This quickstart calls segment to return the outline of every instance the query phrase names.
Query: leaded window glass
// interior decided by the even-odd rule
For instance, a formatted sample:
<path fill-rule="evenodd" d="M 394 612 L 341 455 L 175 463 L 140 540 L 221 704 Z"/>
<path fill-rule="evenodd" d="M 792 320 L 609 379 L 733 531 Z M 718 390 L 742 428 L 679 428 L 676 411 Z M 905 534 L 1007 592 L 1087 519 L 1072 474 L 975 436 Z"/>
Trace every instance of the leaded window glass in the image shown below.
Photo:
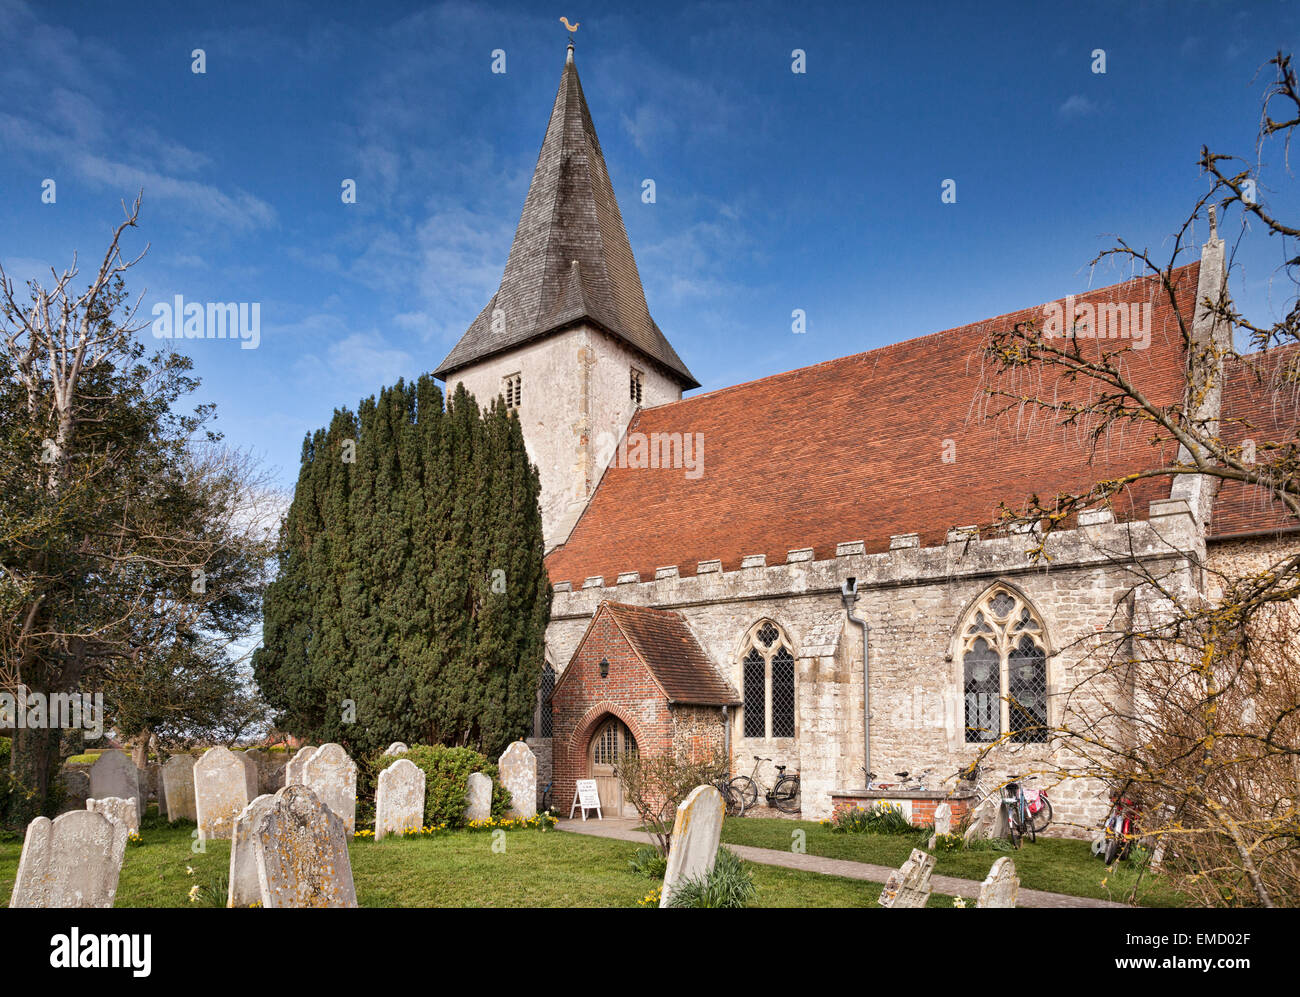
<path fill-rule="evenodd" d="M 789 641 L 780 627 L 770 620 L 761 620 L 750 629 L 742 659 L 743 707 L 743 736 L 750 738 L 793 738 L 796 729 L 795 657 Z"/>
<path fill-rule="evenodd" d="M 962 629 L 961 644 L 966 741 L 972 743 L 989 743 L 1005 734 L 1013 742 L 1044 742 L 1048 740 L 1046 648 L 1043 625 L 1031 606 L 1013 590 L 999 585 L 991 590 L 981 600 Z"/>

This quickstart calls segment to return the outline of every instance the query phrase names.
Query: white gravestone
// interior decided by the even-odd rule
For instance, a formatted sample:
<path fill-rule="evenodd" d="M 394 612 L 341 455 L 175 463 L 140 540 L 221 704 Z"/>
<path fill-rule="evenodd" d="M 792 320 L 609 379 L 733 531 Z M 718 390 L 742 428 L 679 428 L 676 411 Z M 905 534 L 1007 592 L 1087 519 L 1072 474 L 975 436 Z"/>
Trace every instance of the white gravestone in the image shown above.
<path fill-rule="evenodd" d="M 725 801 L 714 786 L 697 786 L 676 811 L 669 853 L 659 906 L 664 909 L 670 905 L 672 891 L 684 881 L 709 875 L 715 864 L 725 810 Z"/>
<path fill-rule="evenodd" d="M 947 801 L 943 801 L 936 808 L 934 814 L 934 831 L 929 842 L 929 849 L 935 848 L 938 837 L 950 834 L 952 825 L 952 813 L 951 806 Z"/>
<path fill-rule="evenodd" d="M 537 814 L 536 799 L 536 757 L 524 741 L 515 741 L 510 744 L 500 757 L 498 764 L 498 772 L 501 783 L 511 793 L 511 805 L 507 816 L 529 818 Z"/>
<path fill-rule="evenodd" d="M 303 769 L 303 785 L 311 789 L 317 798 L 339 816 L 349 837 L 353 835 L 355 827 L 357 765 L 337 743 L 327 743 L 316 750 L 307 760 Z"/>
<path fill-rule="evenodd" d="M 120 821 L 127 827 L 128 833 L 139 833 L 139 810 L 137 800 L 133 798 L 124 799 L 117 797 L 108 797 L 101 799 L 91 798 L 86 801 L 86 810 L 102 814 L 106 816 Z"/>
<path fill-rule="evenodd" d="M 380 840 L 388 834 L 402 835 L 407 829 L 421 829 L 423 825 L 425 807 L 426 777 L 424 771 L 407 759 L 401 759 L 384 769 L 378 777 L 376 800 L 375 839 Z"/>
<path fill-rule="evenodd" d="M 92 811 L 82 810 L 64 813 L 52 821 L 45 817 L 37 817 L 28 826 L 10 903 L 10 908 L 54 907 L 77 908 L 109 908 L 113 905 L 126 846 L 127 828 L 121 822 Z"/>
<path fill-rule="evenodd" d="M 257 825 L 274 803 L 275 797 L 269 794 L 259 796 L 246 806 L 236 819 L 232 836 L 228 878 L 227 908 L 248 907 L 261 900 L 261 895 L 253 837 Z"/>
<path fill-rule="evenodd" d="M 302 770 L 307 760 L 317 750 L 317 746 L 307 745 L 299 749 L 286 764 L 285 771 L 284 786 L 304 784 Z"/>
<path fill-rule="evenodd" d="M 387 749 L 382 753 L 382 757 L 392 756 L 405 753 L 409 751 L 409 747 L 405 743 L 398 741 L 389 745 Z"/>
<path fill-rule="evenodd" d="M 1020 883 L 1012 859 L 1004 856 L 995 861 L 988 875 L 982 884 L 976 906 L 978 908 L 1015 908 Z"/>
<path fill-rule="evenodd" d="M 191 754 L 178 754 L 169 758 L 162 768 L 162 783 L 168 820 L 187 819 L 197 821 L 195 802 L 194 769 L 196 760 Z"/>
<path fill-rule="evenodd" d="M 922 908 L 926 906 L 931 893 L 930 877 L 936 862 L 935 857 L 917 849 L 913 849 L 909 858 L 900 869 L 890 873 L 879 898 L 879 906 L 887 908 Z"/>
<path fill-rule="evenodd" d="M 197 824 L 200 840 L 231 838 L 235 820 L 248 803 L 247 784 L 244 764 L 238 756 L 222 745 L 207 750 L 194 767 Z"/>
<path fill-rule="evenodd" d="M 349 836 L 337 814 L 305 786 L 290 786 L 276 792 L 273 803 L 258 823 L 253 838 L 263 908 L 334 907 L 358 907 L 348 851 Z"/>
<path fill-rule="evenodd" d="M 473 772 L 468 775 L 467 798 L 467 805 L 465 813 L 465 821 L 484 821 L 490 818 L 491 814 L 492 794 L 492 782 L 489 776 L 480 772 Z"/>
<path fill-rule="evenodd" d="M 143 810 L 139 803 L 143 798 L 139 771 L 131 760 L 124 752 L 117 750 L 109 750 L 101 754 L 90 770 L 90 797 L 98 799 L 113 797 L 122 798 L 136 798 L 138 809 Z"/>
<path fill-rule="evenodd" d="M 970 820 L 964 835 L 964 842 L 968 843 L 972 840 L 993 837 L 995 832 L 995 825 L 1001 813 L 1000 804 L 997 795 L 986 798 L 978 804 L 972 813 Z"/>

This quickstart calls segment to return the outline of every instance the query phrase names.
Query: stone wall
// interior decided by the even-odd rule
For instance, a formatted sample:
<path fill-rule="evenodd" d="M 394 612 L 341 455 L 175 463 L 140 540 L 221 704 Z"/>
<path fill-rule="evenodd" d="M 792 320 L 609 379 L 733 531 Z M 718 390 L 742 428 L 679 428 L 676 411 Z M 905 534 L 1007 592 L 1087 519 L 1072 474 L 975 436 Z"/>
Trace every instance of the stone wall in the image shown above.
<path fill-rule="evenodd" d="M 796 738 L 745 739 L 742 709 L 732 714 L 732 771 L 749 773 L 756 754 L 802 772 L 804 817 L 825 817 L 831 812 L 831 790 L 863 786 L 862 637 L 858 627 L 845 626 L 840 591 L 844 578 L 856 577 L 860 596 L 854 611 L 870 623 L 871 767 L 877 773 L 934 768 L 933 782 L 951 775 L 977 755 L 978 747 L 965 742 L 961 663 L 954 654 L 961 617 L 995 582 L 1004 581 L 1024 595 L 1043 618 L 1048 642 L 1049 722 L 1057 722 L 1066 692 L 1136 579 L 1115 564 L 1136 556 L 1157 570 L 1187 573 L 1185 552 L 1197 548 L 1196 528 L 1184 502 L 1153 502 L 1151 519 L 1129 525 L 1104 522 L 1056 535 L 1046 545 L 1052 560 L 1034 564 L 1027 552 L 1034 542 L 1018 535 L 981 539 L 967 534 L 941 547 L 900 546 L 886 553 L 863 555 L 861 543 L 845 542 L 836 558 L 811 562 L 803 551 L 792 551 L 789 563 L 720 571 L 707 562 L 661 573 L 657 579 L 587 587 L 575 592 L 558 585 L 547 635 L 551 659 L 562 674 L 589 620 L 603 599 L 681 611 L 704 649 L 737 689 L 742 689 L 741 642 L 753 623 L 769 617 L 786 632 L 796 651 Z M 1058 821 L 1092 825 L 1108 809 L 1103 786 L 1074 782 L 1054 788 L 1051 795 Z M 991 775 L 1019 775 L 1041 767 L 1049 758 L 1048 745 L 1024 744 L 1002 748 Z M 828 648 L 825 631 L 838 616 L 838 638 Z M 775 773 L 765 763 L 758 780 L 770 787 Z"/>

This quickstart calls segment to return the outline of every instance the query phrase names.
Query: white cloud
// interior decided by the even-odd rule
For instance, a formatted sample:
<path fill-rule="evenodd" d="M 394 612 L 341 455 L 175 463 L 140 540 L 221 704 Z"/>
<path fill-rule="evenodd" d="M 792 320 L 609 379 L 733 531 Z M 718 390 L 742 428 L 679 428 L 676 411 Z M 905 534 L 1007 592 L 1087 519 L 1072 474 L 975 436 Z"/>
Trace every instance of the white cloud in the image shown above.
<path fill-rule="evenodd" d="M 1057 112 L 1060 117 L 1068 119 L 1086 116 L 1097 113 L 1100 109 L 1096 103 L 1083 95 L 1076 94 L 1071 96 L 1062 104 L 1058 108 Z"/>

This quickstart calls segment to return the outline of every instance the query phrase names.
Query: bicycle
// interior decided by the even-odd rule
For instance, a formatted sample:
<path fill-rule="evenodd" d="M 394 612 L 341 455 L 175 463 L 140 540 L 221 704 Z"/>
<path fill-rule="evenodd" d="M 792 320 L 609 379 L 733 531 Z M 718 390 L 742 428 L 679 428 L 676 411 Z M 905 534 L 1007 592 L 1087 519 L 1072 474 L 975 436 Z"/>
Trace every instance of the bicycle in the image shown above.
<path fill-rule="evenodd" d="M 712 781 L 712 785 L 716 788 L 723 798 L 725 806 L 725 815 L 729 817 L 743 817 L 745 806 L 744 798 L 728 778 L 729 773 L 724 773 Z"/>
<path fill-rule="evenodd" d="M 772 789 L 765 792 L 765 797 L 769 805 L 786 813 L 797 813 L 800 809 L 800 778 L 798 772 L 791 775 L 785 774 L 786 765 L 776 766 L 778 777 Z M 751 776 L 738 776 L 730 782 L 742 796 L 744 809 L 750 809 L 757 804 L 759 786 L 753 777 L 757 775 L 761 762 L 773 760 L 754 755 L 755 765 Z"/>
<path fill-rule="evenodd" d="M 1019 782 L 1011 781 L 1004 786 L 1001 801 L 1007 810 L 1009 837 L 1013 848 L 1019 848 L 1024 838 L 1028 837 L 1031 843 L 1037 842 L 1034 818 L 1030 813 L 1028 799 Z"/>
<path fill-rule="evenodd" d="M 1113 793 L 1110 798 L 1111 808 L 1103 828 L 1102 837 L 1093 841 L 1092 847 L 1093 854 L 1103 857 L 1106 865 L 1113 865 L 1117 859 L 1126 858 L 1131 850 L 1132 841 L 1135 835 L 1138 812 L 1135 801 L 1122 793 Z"/>

